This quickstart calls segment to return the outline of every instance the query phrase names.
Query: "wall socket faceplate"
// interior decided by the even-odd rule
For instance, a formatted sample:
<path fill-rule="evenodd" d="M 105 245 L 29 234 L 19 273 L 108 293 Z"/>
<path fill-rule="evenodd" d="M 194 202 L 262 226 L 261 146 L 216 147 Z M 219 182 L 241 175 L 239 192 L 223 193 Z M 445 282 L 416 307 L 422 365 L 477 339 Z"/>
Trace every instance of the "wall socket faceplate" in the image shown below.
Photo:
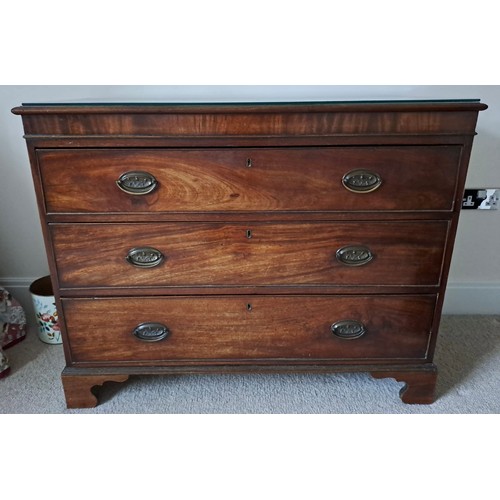
<path fill-rule="evenodd" d="M 498 210 L 500 202 L 500 188 L 478 188 L 476 189 L 465 189 L 462 204 L 462 209 L 475 209 L 494 210 Z"/>

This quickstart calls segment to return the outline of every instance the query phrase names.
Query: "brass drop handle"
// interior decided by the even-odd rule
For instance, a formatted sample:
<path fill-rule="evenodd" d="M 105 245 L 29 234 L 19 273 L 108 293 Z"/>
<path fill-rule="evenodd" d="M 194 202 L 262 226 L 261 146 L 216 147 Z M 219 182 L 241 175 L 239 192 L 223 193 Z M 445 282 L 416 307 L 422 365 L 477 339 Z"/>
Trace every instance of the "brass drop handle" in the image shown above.
<path fill-rule="evenodd" d="M 126 258 L 127 262 L 132 265 L 139 268 L 149 268 L 157 266 L 162 263 L 165 258 L 161 251 L 155 248 L 151 247 L 140 247 L 136 248 L 133 248 L 128 251 Z"/>
<path fill-rule="evenodd" d="M 337 250 L 336 255 L 337 260 L 344 265 L 353 267 L 365 265 L 372 261 L 374 257 L 370 249 L 365 246 L 360 246 L 352 245 L 343 247 Z"/>
<path fill-rule="evenodd" d="M 150 322 L 140 324 L 135 327 L 132 333 L 138 339 L 142 341 L 149 342 L 155 342 L 160 341 L 166 338 L 170 333 L 168 327 L 160 323 Z"/>
<path fill-rule="evenodd" d="M 358 169 L 359 170 L 354 170 L 347 173 L 343 176 L 342 181 L 343 186 L 348 190 L 355 193 L 369 193 L 374 191 L 380 187 L 382 183 L 382 180 L 379 174 L 368 170 Z"/>
<path fill-rule="evenodd" d="M 367 330 L 365 326 L 362 322 L 355 320 L 343 320 L 335 323 L 331 325 L 331 331 L 333 335 L 339 338 L 347 340 L 351 340 L 359 338 L 365 334 Z"/>
<path fill-rule="evenodd" d="M 158 185 L 158 182 L 154 176 L 148 172 L 138 171 L 130 171 L 121 175 L 116 182 L 119 189 L 128 194 L 133 195 L 145 195 L 150 193 L 155 190 Z"/>

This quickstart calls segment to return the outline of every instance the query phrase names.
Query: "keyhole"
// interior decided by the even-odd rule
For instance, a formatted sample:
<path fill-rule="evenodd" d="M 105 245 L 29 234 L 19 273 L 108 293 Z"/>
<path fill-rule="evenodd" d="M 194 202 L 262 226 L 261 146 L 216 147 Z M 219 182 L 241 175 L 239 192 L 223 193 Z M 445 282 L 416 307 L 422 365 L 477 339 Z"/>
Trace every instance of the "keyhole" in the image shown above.
<path fill-rule="evenodd" d="M 252 231 L 249 229 L 247 229 L 246 232 L 246 237 L 249 239 L 253 238 L 252 237 Z"/>
<path fill-rule="evenodd" d="M 249 303 L 247 303 L 246 307 L 248 312 L 252 311 L 252 305 Z"/>
<path fill-rule="evenodd" d="M 247 168 L 251 168 L 252 166 L 252 160 L 251 158 L 247 158 L 246 163 Z"/>

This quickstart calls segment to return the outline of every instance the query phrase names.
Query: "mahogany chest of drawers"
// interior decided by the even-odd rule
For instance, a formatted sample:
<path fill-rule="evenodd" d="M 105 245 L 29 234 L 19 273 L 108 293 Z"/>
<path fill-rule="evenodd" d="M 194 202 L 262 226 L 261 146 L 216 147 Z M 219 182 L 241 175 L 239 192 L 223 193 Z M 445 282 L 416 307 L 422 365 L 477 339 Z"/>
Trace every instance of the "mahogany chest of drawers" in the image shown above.
<path fill-rule="evenodd" d="M 22 117 L 60 320 L 67 366 L 61 374 L 68 407 L 91 407 L 98 403 L 91 389 L 108 381 L 125 381 L 130 375 L 226 372 L 332 372 L 361 371 L 406 382 L 400 394 L 406 403 L 432 403 L 437 373 L 433 360 L 446 283 L 478 112 L 487 107 L 476 100 L 441 101 L 182 104 L 26 104 L 12 111 Z"/>

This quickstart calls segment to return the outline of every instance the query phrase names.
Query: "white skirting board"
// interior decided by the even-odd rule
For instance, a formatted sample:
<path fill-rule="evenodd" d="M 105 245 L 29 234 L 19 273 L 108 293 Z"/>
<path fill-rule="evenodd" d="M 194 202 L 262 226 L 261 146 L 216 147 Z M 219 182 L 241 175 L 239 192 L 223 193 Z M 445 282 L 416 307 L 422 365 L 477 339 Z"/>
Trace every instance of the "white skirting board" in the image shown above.
<path fill-rule="evenodd" d="M 466 314 L 491 315 L 500 315 L 500 283 L 448 283 L 443 311 L 443 314 L 455 315 Z M 28 315 L 34 315 L 29 290 L 30 285 L 36 278 L 0 278 L 0 285 L 8 289 L 23 306 Z"/>
<path fill-rule="evenodd" d="M 500 283 L 456 283 L 450 282 L 447 286 L 443 310 L 443 314 L 455 315 L 466 314 L 489 315 L 500 315 Z"/>

